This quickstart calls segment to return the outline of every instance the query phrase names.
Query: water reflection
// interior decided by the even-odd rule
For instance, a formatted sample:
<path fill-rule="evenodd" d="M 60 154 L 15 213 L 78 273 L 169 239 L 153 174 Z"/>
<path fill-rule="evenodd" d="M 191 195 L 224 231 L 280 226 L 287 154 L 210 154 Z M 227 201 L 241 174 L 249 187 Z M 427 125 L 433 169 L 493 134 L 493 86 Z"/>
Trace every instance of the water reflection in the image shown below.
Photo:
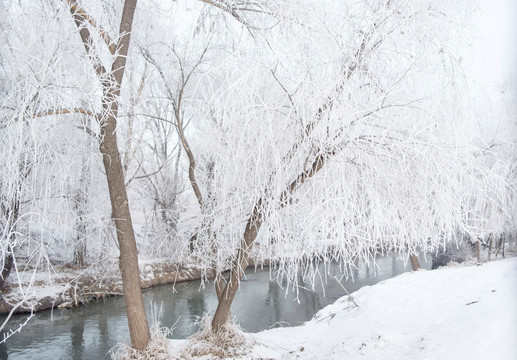
<path fill-rule="evenodd" d="M 16 334 L 5 343 L 0 345 L 0 359 L 109 359 L 108 352 L 115 344 L 129 340 L 124 301 L 120 296 L 105 301 L 101 300 L 91 303 L 87 306 L 71 310 L 59 309 L 37 313 L 20 334 Z M 328 269 L 320 268 L 320 272 L 323 282 L 316 281 L 313 292 L 311 283 L 300 278 L 298 287 L 287 292 L 287 283 L 269 279 L 269 270 L 254 272 L 248 271 L 233 305 L 232 313 L 246 331 L 255 332 L 276 326 L 300 324 L 310 319 L 318 311 L 346 293 L 333 277 L 341 278 L 341 272 L 338 265 L 331 265 Z M 203 289 L 199 280 L 191 282 L 160 286 L 144 291 L 144 300 L 150 320 L 152 303 L 162 307 L 161 323 L 167 327 L 174 327 L 172 338 L 186 338 L 197 330 L 196 320 L 205 313 L 215 311 L 217 304 L 215 292 L 210 283 Z M 409 270 L 409 264 L 405 268 L 402 261 L 394 255 L 377 259 L 378 267 L 366 266 L 360 263 L 353 272 L 354 281 L 343 282 L 348 292 L 352 292 L 366 285 L 371 285 Z M 24 322 L 25 317 L 18 316 L 10 321 L 10 327 L 14 328 L 18 324 Z M 421 264 L 425 267 L 431 267 L 421 259 Z"/>

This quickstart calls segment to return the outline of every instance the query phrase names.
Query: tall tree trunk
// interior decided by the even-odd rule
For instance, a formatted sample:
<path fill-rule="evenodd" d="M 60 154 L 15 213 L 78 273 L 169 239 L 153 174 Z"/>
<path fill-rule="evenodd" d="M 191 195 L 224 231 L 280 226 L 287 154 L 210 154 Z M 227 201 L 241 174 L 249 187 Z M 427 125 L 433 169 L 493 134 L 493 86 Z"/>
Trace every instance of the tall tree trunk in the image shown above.
<path fill-rule="evenodd" d="M 124 175 L 116 135 L 118 108 L 118 100 L 128 52 L 133 19 L 137 0 L 126 0 L 124 6 L 119 33 L 122 37 L 117 47 L 119 53 L 112 66 L 113 81 L 105 92 L 103 107 L 107 116 L 102 128 L 103 136 L 100 146 L 108 184 L 112 209 L 112 218 L 115 223 L 120 250 L 119 265 L 123 283 L 123 290 L 127 313 L 130 336 L 133 349 L 142 350 L 147 346 L 150 339 L 149 327 L 142 296 L 138 260 L 138 252 L 129 208 Z"/>
<path fill-rule="evenodd" d="M 150 337 L 149 327 L 142 297 L 138 261 L 138 254 L 129 208 L 124 176 L 116 138 L 116 117 L 110 116 L 103 127 L 105 133 L 100 145 L 100 150 L 103 155 L 103 161 L 106 173 L 112 209 L 112 218 L 115 223 L 118 241 L 120 249 L 119 264 L 123 285 L 123 290 L 128 320 L 131 341 L 133 348 L 140 350 L 144 349 L 149 341 Z"/>
<path fill-rule="evenodd" d="M 150 332 L 142 297 L 138 260 L 138 253 L 130 213 L 123 169 L 116 136 L 120 89 L 124 73 L 130 42 L 130 37 L 137 0 L 125 0 L 119 31 L 119 40 L 114 51 L 110 46 L 109 50 L 116 56 L 109 73 L 107 72 L 92 45 L 93 40 L 88 27 L 91 23 L 85 17 L 85 12 L 80 8 L 75 0 L 66 0 L 68 4 L 86 51 L 92 61 L 92 65 L 101 83 L 103 92 L 102 103 L 101 134 L 100 151 L 103 156 L 103 162 L 106 174 L 112 210 L 112 218 L 115 223 L 120 254 L 119 259 L 119 266 L 122 278 L 125 303 L 132 347 L 138 350 L 143 350 L 147 345 L 150 339 Z"/>

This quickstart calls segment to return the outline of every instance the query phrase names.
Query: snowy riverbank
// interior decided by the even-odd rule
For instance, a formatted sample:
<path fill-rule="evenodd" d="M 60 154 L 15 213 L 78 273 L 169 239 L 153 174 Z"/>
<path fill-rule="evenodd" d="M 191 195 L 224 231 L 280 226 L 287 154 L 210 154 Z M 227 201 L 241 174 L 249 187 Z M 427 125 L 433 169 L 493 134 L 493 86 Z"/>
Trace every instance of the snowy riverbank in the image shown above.
<path fill-rule="evenodd" d="M 67 266 L 56 266 L 50 271 L 41 271 L 27 270 L 18 274 L 2 291 L 0 295 L 0 314 L 7 314 L 15 307 L 15 313 L 24 313 L 35 312 L 56 307 L 75 307 L 83 304 L 87 304 L 90 300 L 112 296 L 122 295 L 122 283 L 117 262 L 113 262 L 110 266 L 99 268 L 92 267 L 85 269 L 77 269 Z M 192 264 L 182 265 L 173 263 L 154 261 L 141 261 L 140 269 L 142 289 L 160 285 L 199 279 L 202 275 L 202 270 Z"/>
<path fill-rule="evenodd" d="M 111 264 L 102 266 L 92 266 L 85 269 L 79 269 L 66 265 L 55 266 L 50 270 L 36 271 L 32 269 L 25 269 L 20 273 L 11 275 L 8 284 L 0 293 L 0 315 L 7 314 L 15 307 L 15 313 L 30 313 L 60 307 L 69 308 L 87 304 L 89 300 L 123 295 L 122 283 L 117 261 L 115 259 Z M 189 263 L 175 263 L 164 261 L 160 259 L 145 259 L 140 261 L 140 272 L 142 289 L 147 289 L 158 285 L 173 284 L 188 281 L 197 280 L 203 277 L 210 279 L 214 277 L 213 271 L 203 269 L 193 262 Z M 256 266 L 268 266 L 269 260 L 263 260 Z M 254 267 L 256 262 L 252 259 L 249 267 Z"/>
<path fill-rule="evenodd" d="M 318 312 L 312 320 L 299 327 L 279 328 L 249 335 L 259 342 L 250 353 L 240 359 L 443 359 L 499 359 L 515 359 L 517 353 L 517 257 L 485 263 L 481 266 L 465 264 L 429 271 L 420 271 L 401 275 L 373 286 L 364 287 L 352 295 L 359 308 L 346 296 Z M 176 352 L 185 344 L 185 340 L 171 340 L 171 346 Z"/>

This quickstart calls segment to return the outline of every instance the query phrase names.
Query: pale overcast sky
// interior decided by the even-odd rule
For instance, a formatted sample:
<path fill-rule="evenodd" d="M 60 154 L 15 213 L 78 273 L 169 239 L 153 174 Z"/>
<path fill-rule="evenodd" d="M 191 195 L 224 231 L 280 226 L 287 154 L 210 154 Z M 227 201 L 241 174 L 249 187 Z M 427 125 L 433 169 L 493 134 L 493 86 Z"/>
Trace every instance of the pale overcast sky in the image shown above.
<path fill-rule="evenodd" d="M 480 82 L 502 81 L 509 76 L 510 72 L 517 76 L 517 0 L 480 0 L 481 11 L 477 14 L 477 23 L 481 32 L 482 37 L 475 46 L 475 52 L 477 59 L 474 65 L 475 76 Z"/>

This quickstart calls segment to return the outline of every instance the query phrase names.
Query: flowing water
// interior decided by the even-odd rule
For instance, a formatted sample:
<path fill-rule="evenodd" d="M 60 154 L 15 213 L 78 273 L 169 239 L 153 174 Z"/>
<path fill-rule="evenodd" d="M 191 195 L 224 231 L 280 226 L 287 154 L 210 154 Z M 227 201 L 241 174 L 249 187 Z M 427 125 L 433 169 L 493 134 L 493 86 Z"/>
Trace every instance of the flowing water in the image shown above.
<path fill-rule="evenodd" d="M 23 329 L 0 346 L 0 359 L 78 359 L 109 359 L 108 351 L 114 346 L 129 339 L 124 301 L 123 297 L 113 297 L 107 300 L 100 300 L 75 309 L 56 309 L 37 313 Z M 324 279 L 316 281 L 314 291 L 311 284 L 300 282 L 296 292 L 290 288 L 288 294 L 284 283 L 271 280 L 269 270 L 255 271 L 248 271 L 232 307 L 232 313 L 245 331 L 254 332 L 279 326 L 295 326 L 311 319 L 314 313 L 347 293 L 334 277 L 342 278 L 338 264 L 331 264 L 326 272 L 321 267 L 321 274 L 327 273 L 326 285 Z M 203 289 L 200 281 L 192 281 L 171 285 L 162 285 L 144 291 L 144 297 L 149 319 L 159 312 L 155 309 L 161 307 L 160 321 L 164 327 L 173 327 L 172 338 L 186 338 L 197 330 L 196 321 L 206 313 L 215 311 L 217 304 L 214 288 L 209 284 Z M 410 269 L 410 264 L 406 265 L 395 255 L 376 259 L 377 267 L 361 264 L 354 272 L 354 281 L 342 282 L 348 292 L 353 292 L 363 286 L 370 285 L 397 275 Z M 14 327 L 24 320 L 24 316 L 15 316 L 6 328 Z M 423 267 L 430 268 L 430 263 L 425 263 L 422 258 L 421 263 Z"/>

